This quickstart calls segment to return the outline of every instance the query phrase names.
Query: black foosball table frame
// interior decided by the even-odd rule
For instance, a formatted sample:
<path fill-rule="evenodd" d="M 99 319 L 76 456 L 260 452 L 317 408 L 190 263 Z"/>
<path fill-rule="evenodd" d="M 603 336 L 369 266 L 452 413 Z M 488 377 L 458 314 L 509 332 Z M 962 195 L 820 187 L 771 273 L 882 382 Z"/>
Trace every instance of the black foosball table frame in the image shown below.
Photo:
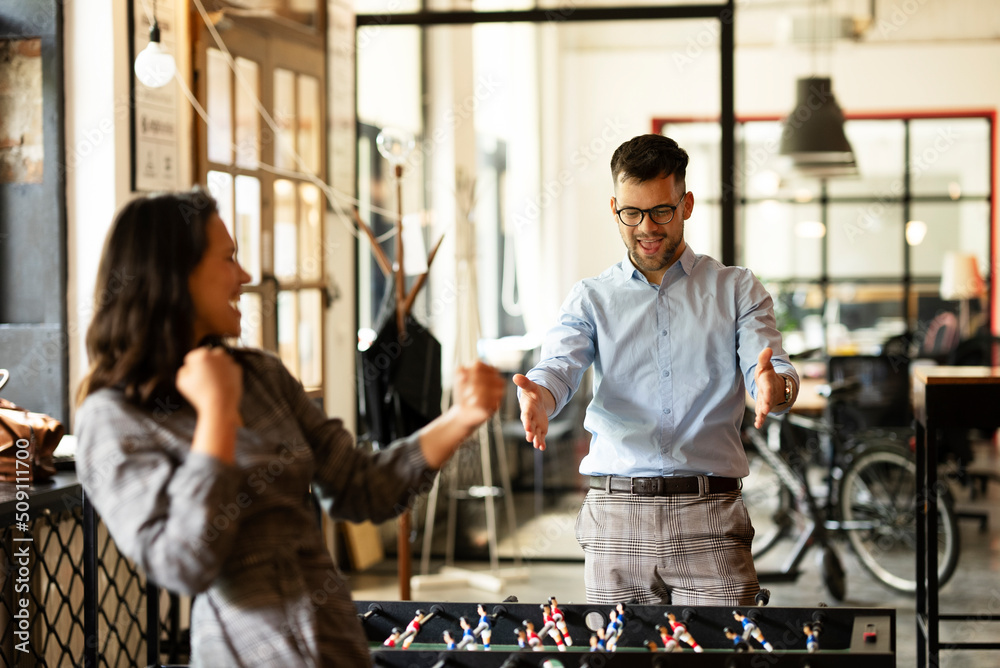
<path fill-rule="evenodd" d="M 473 651 L 446 648 L 442 635 L 447 629 L 457 641 L 463 635 L 458 619 L 464 616 L 475 626 L 479 619 L 476 603 L 392 601 L 356 601 L 357 610 L 372 651 L 373 664 L 378 668 L 586 668 L 718 666 L 726 668 L 805 667 L 895 668 L 896 615 L 894 609 L 830 607 L 809 608 L 625 605 L 622 630 L 615 651 L 591 651 L 590 640 L 597 627 L 604 628 L 615 605 L 559 603 L 573 644 L 561 652 L 549 637 L 542 637 L 541 652 L 517 647 L 517 634 L 526 619 L 542 629 L 541 603 L 481 603 L 492 620 L 491 650 L 486 652 L 480 642 Z M 666 652 L 656 626 L 668 626 L 667 612 L 683 623 L 704 652 L 696 653 L 682 641 L 679 651 Z M 744 627 L 733 615 L 734 609 L 755 623 L 774 651 L 768 651 L 752 636 L 742 643 L 743 651 L 736 651 L 734 642 L 722 630 L 728 628 L 742 633 Z M 382 646 L 394 628 L 405 629 L 419 609 L 427 616 L 409 649 Z M 809 652 L 803 628 L 808 625 L 815 629 L 819 649 Z M 651 640 L 657 651 L 649 650 Z"/>

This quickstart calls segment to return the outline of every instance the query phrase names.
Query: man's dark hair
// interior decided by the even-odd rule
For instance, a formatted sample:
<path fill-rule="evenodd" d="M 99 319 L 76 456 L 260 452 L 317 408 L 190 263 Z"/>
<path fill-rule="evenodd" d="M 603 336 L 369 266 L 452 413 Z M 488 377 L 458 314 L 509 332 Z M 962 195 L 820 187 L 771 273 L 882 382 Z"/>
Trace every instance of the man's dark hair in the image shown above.
<path fill-rule="evenodd" d="M 643 134 L 630 139 L 617 148 L 611 159 L 611 168 L 614 184 L 630 181 L 643 182 L 662 177 L 674 176 L 677 184 L 683 184 L 685 178 L 688 155 L 686 151 L 678 146 L 676 141 L 666 136 L 655 134 Z"/>

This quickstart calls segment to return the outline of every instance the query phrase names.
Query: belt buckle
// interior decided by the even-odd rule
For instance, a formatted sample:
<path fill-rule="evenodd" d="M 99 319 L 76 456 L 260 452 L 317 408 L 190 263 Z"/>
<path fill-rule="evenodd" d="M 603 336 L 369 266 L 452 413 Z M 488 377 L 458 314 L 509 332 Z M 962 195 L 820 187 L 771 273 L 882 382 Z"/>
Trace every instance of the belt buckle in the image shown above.
<path fill-rule="evenodd" d="M 697 476 L 698 486 L 698 497 L 703 498 L 710 493 L 710 481 L 708 477 L 704 475 Z"/>
<path fill-rule="evenodd" d="M 658 477 L 648 478 L 638 478 L 632 477 L 631 482 L 630 489 L 633 494 L 652 496 L 661 495 L 663 487 L 663 479 Z"/>

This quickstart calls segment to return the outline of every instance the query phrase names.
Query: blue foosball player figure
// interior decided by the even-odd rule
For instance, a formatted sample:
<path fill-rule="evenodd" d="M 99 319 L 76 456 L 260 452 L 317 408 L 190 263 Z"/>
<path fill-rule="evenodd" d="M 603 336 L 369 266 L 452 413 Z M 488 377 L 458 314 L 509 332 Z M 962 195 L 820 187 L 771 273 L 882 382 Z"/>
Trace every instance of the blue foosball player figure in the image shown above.
<path fill-rule="evenodd" d="M 475 650 L 476 646 L 475 636 L 472 628 L 467 618 L 463 616 L 459 618 L 459 623 L 463 631 L 462 639 L 458 642 L 458 649 L 462 649 Z"/>
<path fill-rule="evenodd" d="M 442 635 L 444 641 L 448 650 L 454 650 L 457 646 L 455 641 L 450 631 L 445 630 Z"/>
<path fill-rule="evenodd" d="M 590 652 L 606 651 L 605 633 L 603 629 L 599 629 L 591 635 L 590 642 Z"/>
<path fill-rule="evenodd" d="M 619 603 L 616 607 L 609 612 L 609 623 L 605 630 L 605 640 L 607 651 L 615 651 L 617 647 L 617 642 L 622 634 L 625 623 L 625 609 L 623 604 Z"/>
<path fill-rule="evenodd" d="M 620 626 L 618 620 L 618 616 L 616 610 L 611 610 L 609 613 L 609 622 L 604 632 L 605 640 L 605 646 L 607 651 L 615 651 L 617 641 L 619 633 L 618 633 Z"/>
<path fill-rule="evenodd" d="M 809 653 L 813 653 L 819 650 L 819 641 L 816 633 L 812 625 L 808 622 L 803 625 L 803 631 L 806 637 L 806 648 Z"/>
<path fill-rule="evenodd" d="M 745 641 L 752 637 L 759 642 L 764 649 L 769 652 L 773 651 L 773 647 L 764 637 L 758 626 L 750 619 L 737 610 L 732 613 L 734 618 L 742 624 L 743 628 L 743 632 L 742 636 Z"/>
<path fill-rule="evenodd" d="M 483 605 L 479 604 L 477 607 L 477 612 L 480 616 L 478 625 L 473 631 L 473 635 L 481 640 L 485 651 L 490 651 L 490 646 L 493 620 L 487 613 Z"/>
<path fill-rule="evenodd" d="M 742 634 L 729 627 L 725 627 L 723 631 L 726 637 L 732 641 L 734 645 L 734 651 L 738 653 L 752 652 L 753 650 L 747 641 L 743 639 Z"/>

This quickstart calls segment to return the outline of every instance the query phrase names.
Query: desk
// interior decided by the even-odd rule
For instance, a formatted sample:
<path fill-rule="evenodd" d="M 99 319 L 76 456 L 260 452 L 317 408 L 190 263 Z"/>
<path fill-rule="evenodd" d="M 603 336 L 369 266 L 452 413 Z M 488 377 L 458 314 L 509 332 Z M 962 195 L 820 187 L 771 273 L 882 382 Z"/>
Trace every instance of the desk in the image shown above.
<path fill-rule="evenodd" d="M 937 545 L 937 467 L 938 455 L 935 434 L 937 429 L 945 427 L 975 427 L 987 429 L 1000 429 L 1000 367 L 918 367 L 914 370 L 912 395 L 916 425 L 917 461 L 917 481 L 923 492 L 923 504 L 918 501 L 917 544 L 917 666 L 939 666 L 939 621 L 984 620 L 983 614 L 939 614 L 937 550 L 929 547 Z M 977 650 L 1000 649 L 1000 643 L 995 642 L 948 643 L 944 650 L 972 649 Z"/>
<path fill-rule="evenodd" d="M 827 398 L 818 393 L 818 389 L 823 386 L 828 384 L 825 379 L 806 377 L 801 377 L 799 392 L 794 405 L 791 410 L 792 413 L 814 416 L 822 416 L 826 409 L 828 402 Z"/>

